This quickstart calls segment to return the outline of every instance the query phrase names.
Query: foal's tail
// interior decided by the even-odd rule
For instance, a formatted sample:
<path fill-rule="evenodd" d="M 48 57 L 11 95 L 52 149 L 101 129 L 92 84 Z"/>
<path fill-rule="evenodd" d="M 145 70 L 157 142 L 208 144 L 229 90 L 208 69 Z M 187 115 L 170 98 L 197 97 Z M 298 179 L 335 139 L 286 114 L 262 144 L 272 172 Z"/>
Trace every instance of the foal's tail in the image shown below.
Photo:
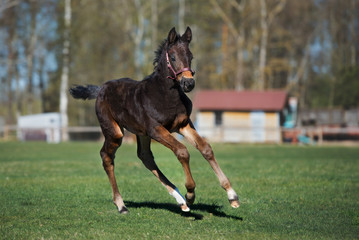
<path fill-rule="evenodd" d="M 101 88 L 100 86 L 90 85 L 83 86 L 79 85 L 75 85 L 69 89 L 70 94 L 76 99 L 81 99 L 85 100 L 88 99 L 88 100 L 97 98 L 99 92 Z"/>

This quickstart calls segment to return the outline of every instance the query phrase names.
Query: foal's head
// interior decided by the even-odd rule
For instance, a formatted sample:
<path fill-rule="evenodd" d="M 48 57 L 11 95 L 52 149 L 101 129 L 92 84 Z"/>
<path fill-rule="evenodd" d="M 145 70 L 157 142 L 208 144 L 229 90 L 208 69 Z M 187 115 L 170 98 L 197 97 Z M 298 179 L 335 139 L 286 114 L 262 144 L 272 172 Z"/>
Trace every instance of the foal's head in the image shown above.
<path fill-rule="evenodd" d="M 193 58 L 192 54 L 189 48 L 189 44 L 192 38 L 192 34 L 191 30 L 188 26 L 185 33 L 181 36 L 177 34 L 175 28 L 172 28 L 169 33 L 167 39 L 167 43 L 162 51 L 165 51 L 167 67 L 169 71 L 169 75 L 168 78 L 172 79 L 178 83 L 184 92 L 189 92 L 193 89 L 195 85 L 195 81 L 193 77 L 194 73 L 191 68 L 191 62 Z"/>

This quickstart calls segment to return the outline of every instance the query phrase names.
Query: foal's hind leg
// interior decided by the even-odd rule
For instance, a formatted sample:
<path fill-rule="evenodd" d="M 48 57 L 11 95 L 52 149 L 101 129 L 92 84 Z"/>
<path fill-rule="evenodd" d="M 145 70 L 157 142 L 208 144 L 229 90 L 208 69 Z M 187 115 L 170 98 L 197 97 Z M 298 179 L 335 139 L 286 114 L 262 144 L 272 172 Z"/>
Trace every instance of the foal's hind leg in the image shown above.
<path fill-rule="evenodd" d="M 102 148 L 100 152 L 101 157 L 103 161 L 103 167 L 107 174 L 112 188 L 113 194 L 113 201 L 116 206 L 117 207 L 119 212 L 124 214 L 128 213 L 128 209 L 127 209 L 119 192 L 114 172 L 114 163 L 115 153 L 117 149 L 121 144 L 122 140 L 122 138 L 118 138 L 120 139 L 106 139 Z"/>
<path fill-rule="evenodd" d="M 128 211 L 124 204 L 123 200 L 119 192 L 114 172 L 114 163 L 115 153 L 119 146 L 121 145 L 123 136 L 123 131 L 113 119 L 109 113 L 105 109 L 99 108 L 97 110 L 97 114 L 103 133 L 105 137 L 105 141 L 102 148 L 100 152 L 101 157 L 103 161 L 103 167 L 107 174 L 112 188 L 113 196 L 113 201 L 117 208 L 120 213 L 128 213 Z"/>
<path fill-rule="evenodd" d="M 235 208 L 239 207 L 239 201 L 238 197 L 236 193 L 233 189 L 229 180 L 223 172 L 219 166 L 214 156 L 211 146 L 201 137 L 199 135 L 195 129 L 193 128 L 192 123 L 190 123 L 179 131 L 186 139 L 200 151 L 203 156 L 209 163 L 213 169 L 218 178 L 221 185 L 226 191 L 228 196 L 228 199 L 232 207 Z"/>
<path fill-rule="evenodd" d="M 137 148 L 138 146 L 137 152 L 138 156 L 146 167 L 148 169 L 152 172 L 167 189 L 170 194 L 175 198 L 177 202 L 180 206 L 182 210 L 183 211 L 187 212 L 190 210 L 187 205 L 186 202 L 183 197 L 179 192 L 176 186 L 169 181 L 160 170 L 154 160 L 154 158 L 150 148 L 151 138 L 147 136 L 137 136 Z"/>

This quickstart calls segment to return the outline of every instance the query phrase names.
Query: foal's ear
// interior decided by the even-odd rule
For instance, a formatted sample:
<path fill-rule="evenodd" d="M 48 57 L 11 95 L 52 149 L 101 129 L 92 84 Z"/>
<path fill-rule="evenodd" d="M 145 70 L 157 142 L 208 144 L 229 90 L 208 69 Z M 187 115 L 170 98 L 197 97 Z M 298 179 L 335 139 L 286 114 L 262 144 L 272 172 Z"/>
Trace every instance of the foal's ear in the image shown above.
<path fill-rule="evenodd" d="M 176 41 L 177 35 L 175 28 L 174 26 L 170 31 L 168 35 L 168 43 L 171 44 L 172 44 Z"/>
<path fill-rule="evenodd" d="M 182 41 L 184 41 L 190 43 L 192 38 L 192 32 L 190 28 L 191 27 L 187 27 L 186 31 L 185 32 L 181 37 Z"/>

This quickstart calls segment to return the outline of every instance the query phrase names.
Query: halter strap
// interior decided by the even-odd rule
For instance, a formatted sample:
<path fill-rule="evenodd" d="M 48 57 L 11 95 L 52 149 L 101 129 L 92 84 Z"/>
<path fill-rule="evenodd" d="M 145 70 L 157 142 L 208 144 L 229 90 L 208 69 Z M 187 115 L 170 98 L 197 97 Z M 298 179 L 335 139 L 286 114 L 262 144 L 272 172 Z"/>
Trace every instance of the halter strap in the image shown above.
<path fill-rule="evenodd" d="M 192 74 L 193 75 L 195 74 L 195 70 L 194 72 L 191 68 L 183 68 L 177 72 L 174 70 L 169 60 L 168 52 L 166 50 L 166 57 L 167 67 L 171 70 L 175 77 L 167 76 L 167 78 L 174 79 L 180 74 L 186 71 L 190 71 Z"/>

